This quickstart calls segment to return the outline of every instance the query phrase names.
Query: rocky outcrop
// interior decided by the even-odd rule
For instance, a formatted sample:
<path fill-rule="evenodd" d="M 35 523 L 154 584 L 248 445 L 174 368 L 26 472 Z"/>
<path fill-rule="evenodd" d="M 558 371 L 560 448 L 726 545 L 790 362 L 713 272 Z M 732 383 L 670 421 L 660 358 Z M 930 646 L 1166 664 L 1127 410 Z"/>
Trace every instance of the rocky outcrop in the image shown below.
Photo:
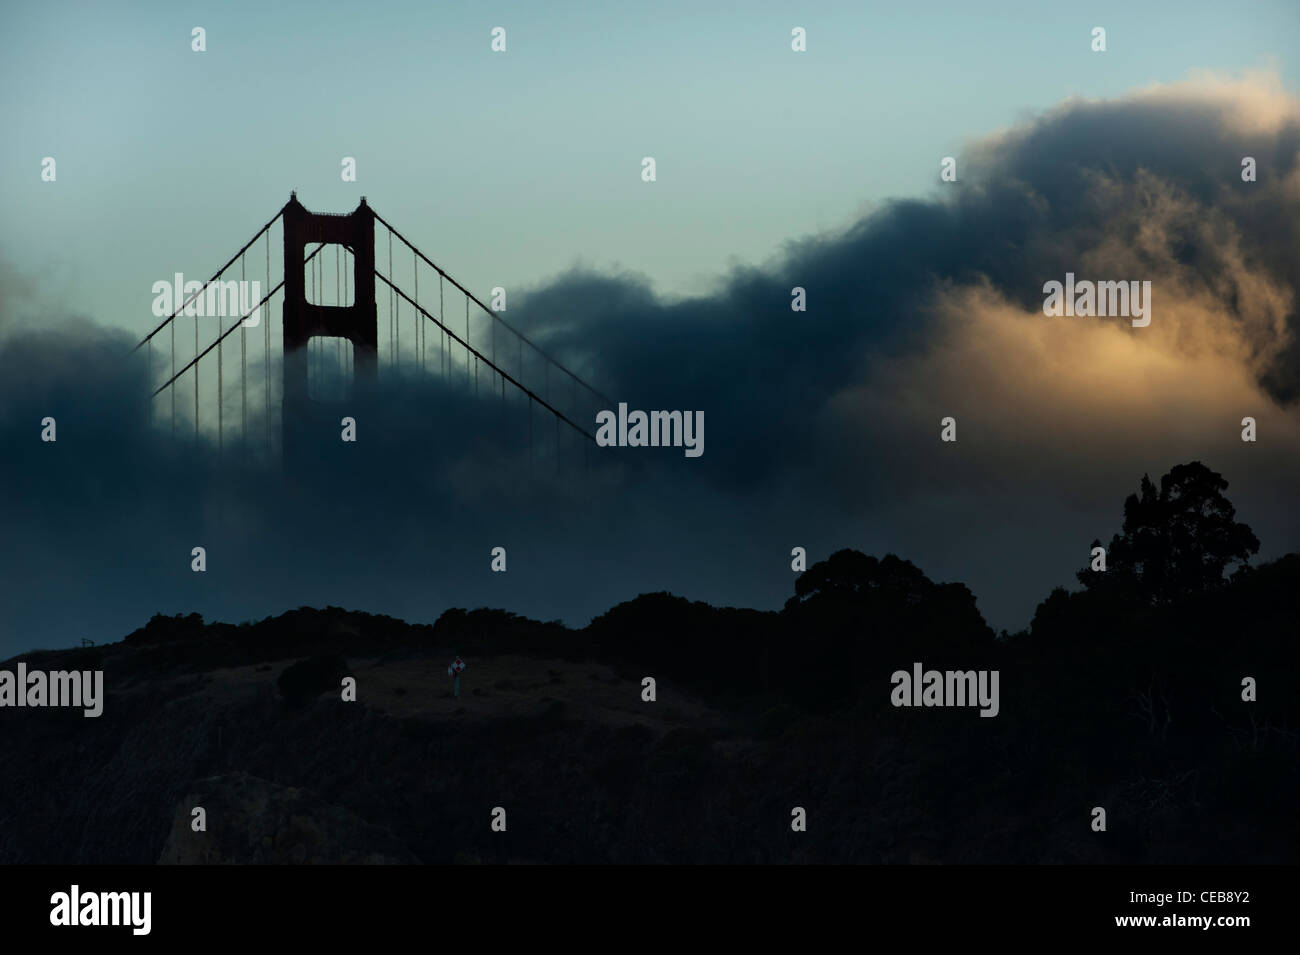
<path fill-rule="evenodd" d="M 243 772 L 200 780 L 176 807 L 171 829 L 158 862 L 162 864 L 413 864 L 419 861 L 387 830 L 368 823 L 347 809 L 326 803 L 308 790 L 282 786 Z M 196 807 L 204 810 L 205 831 L 194 831 Z"/>

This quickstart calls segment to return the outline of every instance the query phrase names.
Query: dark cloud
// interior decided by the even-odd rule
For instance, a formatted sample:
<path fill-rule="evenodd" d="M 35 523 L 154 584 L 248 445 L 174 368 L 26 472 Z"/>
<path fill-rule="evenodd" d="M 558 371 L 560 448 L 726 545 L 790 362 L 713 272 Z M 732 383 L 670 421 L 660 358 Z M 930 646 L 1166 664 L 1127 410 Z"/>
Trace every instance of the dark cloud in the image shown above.
<path fill-rule="evenodd" d="M 776 607 L 791 593 L 790 547 L 805 546 L 813 558 L 845 546 L 902 553 L 935 578 L 968 582 L 994 626 L 1020 626 L 1051 585 L 1070 582 L 1093 537 L 1108 537 L 1140 475 L 1198 458 L 1225 474 L 1241 517 L 1254 526 L 1267 556 L 1295 546 L 1298 529 L 1285 504 L 1300 452 L 1296 274 L 1300 133 L 1295 104 L 1264 82 L 1191 84 L 1143 92 L 1113 103 L 1073 103 L 971 147 L 959 160 L 959 180 L 930 200 L 896 201 L 839 233 L 793 241 L 770 264 L 733 270 L 709 296 L 665 302 L 635 276 L 572 271 L 512 302 L 511 310 L 567 365 L 631 408 L 705 411 L 705 455 L 690 460 L 674 449 L 582 450 L 546 417 L 536 414 L 530 455 L 526 403 L 455 378 L 386 377 L 374 401 L 349 404 L 361 431 L 355 447 L 336 441 L 334 418 L 321 419 L 317 465 L 293 475 L 187 435 L 147 426 L 143 361 L 122 361 L 132 342 L 86 324 L 10 331 L 0 341 L 0 515 L 4 528 L 1 650 L 115 637 L 157 610 L 246 619 L 304 603 L 334 603 L 429 620 L 451 605 L 493 605 L 576 623 L 639 591 L 667 589 L 714 602 Z M 1143 330 L 1115 320 L 1044 318 L 1042 283 L 1066 274 L 1153 282 L 1153 324 Z M 598 403 L 577 401 L 568 382 L 536 380 L 531 381 L 591 428 Z M 1258 418 L 1260 443 L 1245 446 L 1237 435 L 1243 415 Z M 508 547 L 508 573 L 491 574 L 488 553 L 496 545 Z M 58 417 L 58 444 L 39 442 L 39 420 Z M 939 420 L 958 418 L 958 444 L 939 443 Z M 190 547 L 208 547 L 209 572 L 189 571 Z M 1240 181 L 1241 156 L 1258 160 L 1258 182 Z M 808 312 L 790 311 L 791 287 L 807 289 Z"/>

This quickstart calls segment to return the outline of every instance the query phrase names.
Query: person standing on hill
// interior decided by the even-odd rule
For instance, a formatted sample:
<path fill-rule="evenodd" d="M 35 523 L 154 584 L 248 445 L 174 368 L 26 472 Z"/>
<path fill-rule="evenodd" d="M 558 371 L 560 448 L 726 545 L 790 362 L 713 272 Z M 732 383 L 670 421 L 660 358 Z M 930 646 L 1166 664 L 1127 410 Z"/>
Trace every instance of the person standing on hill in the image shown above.
<path fill-rule="evenodd" d="M 448 675 L 453 678 L 453 697 L 459 698 L 459 686 L 460 674 L 465 668 L 465 662 L 457 655 L 448 668 Z"/>

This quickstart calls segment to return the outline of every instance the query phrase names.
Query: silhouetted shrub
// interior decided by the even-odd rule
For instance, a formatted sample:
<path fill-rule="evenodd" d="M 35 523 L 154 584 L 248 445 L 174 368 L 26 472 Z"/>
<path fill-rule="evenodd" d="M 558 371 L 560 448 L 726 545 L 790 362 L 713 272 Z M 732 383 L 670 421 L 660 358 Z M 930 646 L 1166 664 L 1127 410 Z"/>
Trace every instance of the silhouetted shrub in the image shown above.
<path fill-rule="evenodd" d="M 337 655 L 318 655 L 290 665 L 279 676 L 277 685 L 282 698 L 292 706 L 302 706 L 325 692 L 339 689 L 343 678 L 350 676 L 351 672 L 343 658 Z"/>
<path fill-rule="evenodd" d="M 95 670 L 103 668 L 104 654 L 102 648 L 82 648 L 71 652 L 64 662 L 64 668 L 76 670 Z"/>
<path fill-rule="evenodd" d="M 123 638 L 128 645 L 137 646 L 201 639 L 205 632 L 205 628 L 202 616 L 196 612 L 186 615 L 165 616 L 157 612 L 146 625 Z"/>
<path fill-rule="evenodd" d="M 760 717 L 759 726 L 760 735 L 765 739 L 773 739 L 782 735 L 801 715 L 801 711 L 792 705 L 781 703 L 769 709 Z"/>

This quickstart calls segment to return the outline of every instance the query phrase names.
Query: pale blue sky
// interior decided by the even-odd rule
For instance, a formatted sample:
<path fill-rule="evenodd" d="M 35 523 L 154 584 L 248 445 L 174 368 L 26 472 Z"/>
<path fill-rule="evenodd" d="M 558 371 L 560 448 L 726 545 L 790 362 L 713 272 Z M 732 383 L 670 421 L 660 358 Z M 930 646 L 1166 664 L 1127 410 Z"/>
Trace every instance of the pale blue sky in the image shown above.
<path fill-rule="evenodd" d="M 1102 98 L 1185 76 L 1188 66 L 1229 72 L 1275 67 L 1290 91 L 1298 86 L 1290 51 L 1300 48 L 1300 16 L 1294 3 L 1159 2 L 1019 3 L 706 2 L 602 3 L 56 3 L 5 5 L 0 13 L 0 72 L 5 133 L 0 162 L 0 258 L 37 278 L 50 304 L 140 332 L 151 326 L 152 283 L 178 272 L 204 279 L 296 190 L 308 209 L 347 212 L 361 196 L 482 297 L 494 284 L 519 289 L 575 264 L 640 271 L 666 296 L 703 292 L 731 262 L 759 265 L 793 238 L 845 225 L 882 198 L 927 194 L 936 187 L 939 157 L 960 154 L 962 142 L 1008 125 L 1074 94 Z M 808 53 L 790 51 L 790 30 L 798 24 L 808 30 Z M 642 183 L 639 161 L 648 154 L 658 162 L 658 183 Z M 57 183 L 41 182 L 40 161 L 47 154 L 58 161 Z M 1108 53 L 1090 52 L 1093 26 L 1108 29 Z M 507 28 L 508 52 L 489 52 L 493 26 Z M 358 183 L 340 181 L 340 159 L 358 160 Z M 193 26 L 207 29 L 207 53 L 189 49 Z"/>

